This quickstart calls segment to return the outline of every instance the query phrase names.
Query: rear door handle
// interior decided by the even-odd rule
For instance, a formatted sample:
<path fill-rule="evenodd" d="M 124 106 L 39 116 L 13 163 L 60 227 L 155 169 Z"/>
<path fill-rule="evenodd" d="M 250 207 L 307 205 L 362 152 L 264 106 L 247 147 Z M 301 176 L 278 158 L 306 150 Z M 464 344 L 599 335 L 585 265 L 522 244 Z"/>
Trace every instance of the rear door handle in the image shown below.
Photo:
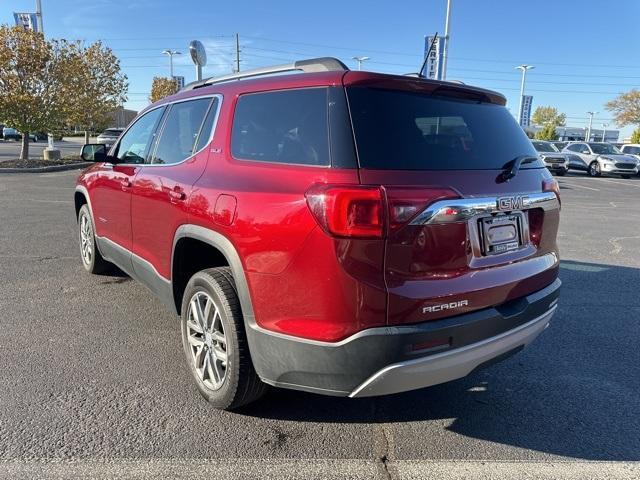
<path fill-rule="evenodd" d="M 173 188 L 175 189 L 169 190 L 169 196 L 171 200 L 178 201 L 182 201 L 184 200 L 186 196 L 181 187 L 177 186 Z"/>

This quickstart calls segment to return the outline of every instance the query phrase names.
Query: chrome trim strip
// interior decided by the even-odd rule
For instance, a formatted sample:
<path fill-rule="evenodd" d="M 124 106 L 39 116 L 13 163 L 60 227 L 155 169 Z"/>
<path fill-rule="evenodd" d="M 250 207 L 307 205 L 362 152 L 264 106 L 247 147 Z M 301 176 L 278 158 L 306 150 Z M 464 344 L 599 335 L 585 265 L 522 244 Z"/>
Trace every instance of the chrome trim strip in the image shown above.
<path fill-rule="evenodd" d="M 475 368 L 492 359 L 504 354 L 521 345 L 525 346 L 533 341 L 548 325 L 558 306 L 554 305 L 548 311 L 532 320 L 511 330 L 495 336 L 463 347 L 422 358 L 398 363 L 387 366 L 375 373 L 356 388 L 349 394 L 350 398 L 382 395 L 401 392 L 430 386 L 454 380 L 465 376 L 472 372 Z"/>
<path fill-rule="evenodd" d="M 540 208 L 547 210 L 559 208 L 558 198 L 554 192 L 538 192 L 540 193 L 517 194 L 509 194 L 487 197 L 452 199 L 438 201 L 430 205 L 422 212 L 410 222 L 410 225 L 418 225 L 448 223 L 464 221 L 474 216 L 482 214 L 490 214 L 507 211 L 499 208 L 499 199 L 512 196 L 521 196 L 523 201 L 521 209 Z M 456 214 L 451 214 L 449 210 L 455 210 Z"/>

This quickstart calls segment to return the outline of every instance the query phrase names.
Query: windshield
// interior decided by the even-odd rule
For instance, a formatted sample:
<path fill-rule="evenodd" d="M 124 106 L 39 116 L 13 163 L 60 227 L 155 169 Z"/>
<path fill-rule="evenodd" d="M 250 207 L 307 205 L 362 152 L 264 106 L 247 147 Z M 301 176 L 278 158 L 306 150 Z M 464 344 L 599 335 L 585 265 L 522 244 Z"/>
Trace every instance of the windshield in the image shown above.
<path fill-rule="evenodd" d="M 535 149 L 539 152 L 558 152 L 558 149 L 553 144 L 545 142 L 536 141 L 532 142 L 532 143 Z"/>
<path fill-rule="evenodd" d="M 432 96 L 428 94 L 362 87 L 348 87 L 347 91 L 359 161 L 361 168 L 394 170 L 420 170 L 501 169 L 518 156 L 525 155 L 535 157 L 536 161 L 526 164 L 521 168 L 539 168 L 543 166 L 529 140 L 507 109 L 503 106 L 475 101 Z"/>
<path fill-rule="evenodd" d="M 621 153 L 617 148 L 612 145 L 604 143 L 589 143 L 591 150 L 596 154 L 619 154 Z"/>

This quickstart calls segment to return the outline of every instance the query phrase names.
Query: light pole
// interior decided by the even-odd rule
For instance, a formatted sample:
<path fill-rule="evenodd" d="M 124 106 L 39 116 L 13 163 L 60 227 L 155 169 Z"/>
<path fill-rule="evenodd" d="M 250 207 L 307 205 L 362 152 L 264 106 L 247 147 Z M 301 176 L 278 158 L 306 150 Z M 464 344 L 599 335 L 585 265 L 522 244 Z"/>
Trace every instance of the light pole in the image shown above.
<path fill-rule="evenodd" d="M 602 123 L 603 130 L 602 141 L 603 142 L 607 141 L 606 140 L 606 133 L 608 125 L 607 123 Z"/>
<path fill-rule="evenodd" d="M 173 81 L 174 76 L 173 61 L 173 56 L 176 55 L 181 55 L 181 52 L 169 49 L 162 50 L 162 54 L 168 55 L 170 59 L 170 77 Z"/>
<path fill-rule="evenodd" d="M 370 60 L 370 57 L 366 56 L 355 56 L 351 58 L 356 61 L 358 65 L 358 70 L 361 70 L 362 68 L 362 63 L 368 60 Z"/>
<path fill-rule="evenodd" d="M 519 122 L 522 127 L 523 125 L 523 111 L 524 97 L 526 77 L 526 72 L 531 69 L 536 68 L 531 65 L 524 64 L 514 68 L 518 69 L 522 71 L 521 88 L 520 94 L 519 117 Z"/>
<path fill-rule="evenodd" d="M 587 112 L 586 112 L 589 116 L 589 121 L 587 133 L 585 141 L 589 142 L 590 140 L 591 142 L 591 136 L 592 124 L 593 116 L 599 113 L 600 112 L 591 111 Z"/>
<path fill-rule="evenodd" d="M 43 26 L 42 13 L 41 0 L 36 0 L 36 17 L 38 32 L 44 35 Z"/>
<path fill-rule="evenodd" d="M 450 27 L 451 5 L 451 0 L 447 0 L 447 5 L 446 18 L 444 38 L 442 53 L 441 71 L 440 78 L 442 80 L 446 80 L 446 74 L 449 44 L 450 38 Z"/>

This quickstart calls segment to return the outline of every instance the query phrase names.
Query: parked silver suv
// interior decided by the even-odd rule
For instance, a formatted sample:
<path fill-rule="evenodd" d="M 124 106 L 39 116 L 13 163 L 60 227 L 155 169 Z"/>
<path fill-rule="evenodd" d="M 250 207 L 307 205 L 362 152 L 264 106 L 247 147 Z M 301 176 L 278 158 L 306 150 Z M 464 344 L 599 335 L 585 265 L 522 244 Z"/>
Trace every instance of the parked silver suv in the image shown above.
<path fill-rule="evenodd" d="M 635 157 L 621 153 L 616 147 L 608 143 L 600 142 L 576 142 L 566 146 L 563 151 L 569 153 L 579 156 L 588 166 L 588 174 L 593 177 L 597 177 L 606 174 L 610 174 L 619 175 L 623 178 L 629 178 L 638 173 L 640 163 Z"/>
<path fill-rule="evenodd" d="M 559 151 L 557 147 L 551 142 L 540 140 L 533 140 L 532 143 L 548 170 L 557 175 L 564 176 L 567 172 L 569 168 L 569 164 L 567 156 Z"/>

